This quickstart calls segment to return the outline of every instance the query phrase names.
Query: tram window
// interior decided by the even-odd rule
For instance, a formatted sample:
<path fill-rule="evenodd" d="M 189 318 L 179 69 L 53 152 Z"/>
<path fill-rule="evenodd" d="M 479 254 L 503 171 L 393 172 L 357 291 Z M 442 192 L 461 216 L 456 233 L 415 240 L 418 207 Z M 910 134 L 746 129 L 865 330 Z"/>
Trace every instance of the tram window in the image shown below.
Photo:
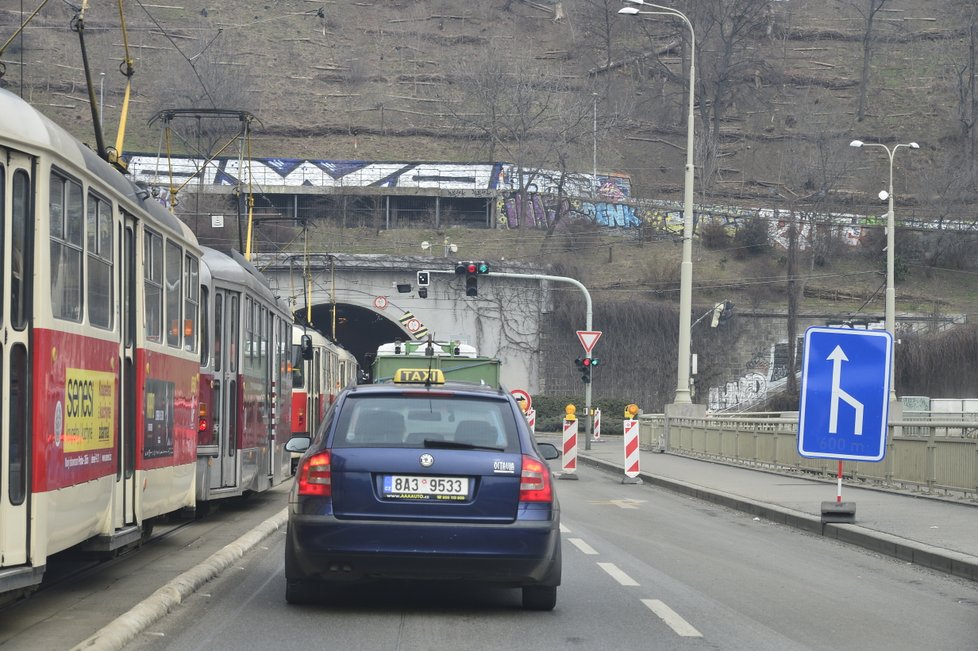
<path fill-rule="evenodd" d="M 24 170 L 18 170 L 14 173 L 13 202 L 13 218 L 10 223 L 10 254 L 12 265 L 10 277 L 10 322 L 18 331 L 26 328 L 29 311 L 31 279 L 32 257 L 27 237 L 32 231 L 30 226 L 34 223 L 33 206 L 31 200 L 31 179 Z"/>
<path fill-rule="evenodd" d="M 136 267 L 135 244 L 133 228 L 128 223 L 129 219 L 127 214 L 127 223 L 124 233 L 124 246 L 123 259 L 125 280 L 123 290 L 124 305 L 123 314 L 125 333 L 125 344 L 128 349 L 134 345 L 136 334 L 136 321 L 134 310 L 136 303 Z"/>
<path fill-rule="evenodd" d="M 245 297 L 244 317 L 245 321 L 244 342 L 245 348 L 243 352 L 243 367 L 249 370 L 252 366 L 252 360 L 254 344 L 253 319 L 252 301 L 249 297 Z"/>
<path fill-rule="evenodd" d="M 224 350 L 222 346 L 224 327 L 223 313 L 224 309 L 224 294 L 218 291 L 215 295 L 214 339 L 214 371 L 219 373 L 222 369 L 222 360 L 224 356 Z"/>
<path fill-rule="evenodd" d="M 210 346 L 209 307 L 209 291 L 207 287 L 201 287 L 200 316 L 201 348 L 201 366 L 209 366 Z"/>
<path fill-rule="evenodd" d="M 168 240 L 166 249 L 165 274 L 166 318 L 169 325 L 167 332 L 167 345 L 180 348 L 182 339 L 181 318 L 181 279 L 182 251 L 176 243 Z"/>
<path fill-rule="evenodd" d="M 236 294 L 231 296 L 230 307 L 227 317 L 230 324 L 230 329 L 228 345 L 228 370 L 232 373 L 236 373 L 238 369 L 238 362 L 236 342 L 238 341 L 240 316 L 239 309 L 239 296 Z"/>
<path fill-rule="evenodd" d="M 268 327 L 267 310 L 264 306 L 260 307 L 259 328 L 259 338 L 260 342 L 259 349 L 259 362 L 260 368 L 265 369 L 268 362 Z"/>
<path fill-rule="evenodd" d="M 83 204 L 81 185 L 56 173 L 52 173 L 50 187 L 50 270 L 52 313 L 57 318 L 75 321 L 81 321 L 82 253 L 82 236 L 84 229 Z"/>
<path fill-rule="evenodd" d="M 291 336 L 291 328 L 289 323 L 284 320 L 280 320 L 279 353 L 280 372 L 279 387 L 285 387 L 289 375 L 289 352 Z M 285 391 L 279 391 L 284 400 Z"/>
<path fill-rule="evenodd" d="M 302 350 L 300 345 L 292 345 L 292 386 L 297 389 L 304 387 L 304 375 L 305 361 L 302 356 Z"/>
<path fill-rule="evenodd" d="M 13 210 L 11 229 L 11 245 L 12 269 L 10 295 L 11 299 L 11 324 L 20 331 L 27 326 L 27 282 L 29 277 L 25 272 L 28 226 L 32 223 L 29 176 L 22 169 L 14 173 L 12 198 Z M 2 238 L 0 238 L 0 247 L 2 247 Z M 2 196 L 0 196 L 0 204 L 2 204 Z"/>
<path fill-rule="evenodd" d="M 10 351 L 9 399 L 5 402 L 9 405 L 9 423 L 8 464 L 7 473 L 9 500 L 11 504 L 17 505 L 23 503 L 26 497 L 27 461 L 27 446 L 28 364 L 26 348 L 23 344 L 15 344 Z M 0 386 L 0 392 L 4 387 Z"/>
<path fill-rule="evenodd" d="M 4 165 L 0 164 L 0 207 L 6 207 L 6 173 Z M 14 258 L 12 268 L 12 279 L 16 282 L 23 275 L 17 260 Z M 0 268 L 2 268 L 2 263 L 7 262 L 4 258 L 4 235 L 5 229 L 0 228 Z M 15 224 L 19 210 L 17 203 L 17 193 L 15 188 L 13 195 L 13 211 Z M 5 305 L 0 300 L 0 322 L 3 321 L 5 314 Z M 0 274 L 0 296 L 2 296 L 5 288 L 3 274 Z M 20 172 L 16 172 L 14 178 L 15 184 L 18 173 Z"/>
<path fill-rule="evenodd" d="M 162 293 L 163 277 L 162 236 L 147 230 L 144 239 L 144 281 L 145 303 L 145 334 L 148 341 L 162 342 Z"/>
<path fill-rule="evenodd" d="M 88 321 L 94 326 L 107 329 L 112 329 L 115 306 L 113 291 L 113 227 L 111 203 L 91 193 L 88 197 L 87 226 L 88 280 Z"/>
<path fill-rule="evenodd" d="M 186 298 L 184 308 L 184 349 L 192 352 L 196 346 L 198 310 L 200 282 L 197 259 L 188 254 L 185 258 L 184 270 L 185 280 L 184 294 Z"/>

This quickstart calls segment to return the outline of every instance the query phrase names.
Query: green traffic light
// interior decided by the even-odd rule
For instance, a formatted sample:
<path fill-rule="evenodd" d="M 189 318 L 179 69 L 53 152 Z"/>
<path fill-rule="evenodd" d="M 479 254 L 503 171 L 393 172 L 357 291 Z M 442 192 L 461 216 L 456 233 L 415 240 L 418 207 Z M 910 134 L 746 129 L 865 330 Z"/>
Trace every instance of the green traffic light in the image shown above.
<path fill-rule="evenodd" d="M 488 274 L 490 269 L 488 264 L 484 262 L 479 262 L 477 266 L 477 274 Z"/>

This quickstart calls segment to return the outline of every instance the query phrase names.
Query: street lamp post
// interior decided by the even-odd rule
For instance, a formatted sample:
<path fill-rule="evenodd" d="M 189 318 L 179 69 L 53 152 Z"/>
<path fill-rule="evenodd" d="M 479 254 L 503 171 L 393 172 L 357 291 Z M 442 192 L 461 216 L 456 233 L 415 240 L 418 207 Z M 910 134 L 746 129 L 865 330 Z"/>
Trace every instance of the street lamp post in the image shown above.
<path fill-rule="evenodd" d="M 886 151 L 889 162 L 889 191 L 880 193 L 881 199 L 885 193 L 888 200 L 887 223 L 887 269 L 885 299 L 885 328 L 896 341 L 895 324 L 895 298 L 894 275 L 895 241 L 894 201 L 893 196 L 893 162 L 895 152 L 902 147 L 913 149 L 918 149 L 919 145 L 915 142 L 896 144 L 891 147 L 878 143 L 865 143 L 859 140 L 853 140 L 849 145 L 858 148 L 865 147 L 878 147 Z M 890 403 L 896 400 L 894 365 L 891 358 Z M 895 345 L 892 349 L 895 360 Z"/>
<path fill-rule="evenodd" d="M 654 11 L 642 11 L 634 7 L 624 7 L 617 12 L 624 15 L 666 15 L 680 18 L 690 30 L 690 59 L 687 128 L 686 160 L 684 186 L 684 217 L 682 259 L 680 273 L 680 314 L 677 385 L 674 403 L 679 404 L 691 404 L 690 381 L 691 360 L 692 258 L 694 164 L 694 110 L 695 88 L 695 60 L 696 56 L 695 33 L 690 20 L 685 14 L 675 9 L 638 0 L 624 0 L 632 3 L 652 8 Z"/>

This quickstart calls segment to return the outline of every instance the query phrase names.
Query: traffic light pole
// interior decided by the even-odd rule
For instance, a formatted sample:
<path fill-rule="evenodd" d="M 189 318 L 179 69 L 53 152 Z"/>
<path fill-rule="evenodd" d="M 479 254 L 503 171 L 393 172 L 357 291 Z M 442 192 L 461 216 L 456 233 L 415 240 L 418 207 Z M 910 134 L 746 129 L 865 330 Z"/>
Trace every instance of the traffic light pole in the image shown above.
<path fill-rule="evenodd" d="M 492 275 L 498 277 L 521 278 L 572 284 L 583 292 L 586 303 L 586 331 L 592 331 L 592 303 L 590 294 L 586 287 L 574 278 L 539 274 L 519 274 L 493 271 Z M 592 385 L 589 381 L 585 386 L 585 450 L 591 450 L 592 414 L 591 410 L 592 396 Z M 586 358 L 591 359 L 591 351 L 586 351 Z"/>
<path fill-rule="evenodd" d="M 574 278 L 539 274 L 523 274 L 492 271 L 490 275 L 494 277 L 525 279 L 556 282 L 571 284 L 581 290 L 584 295 L 586 303 L 586 320 L 585 331 L 592 331 L 592 303 L 590 294 L 586 287 Z M 585 412 L 587 416 L 585 420 L 585 450 L 591 450 L 591 445 L 592 416 L 591 412 L 592 388 L 590 381 L 585 386 Z M 454 274 L 454 271 L 430 270 L 430 273 L 445 274 Z M 591 351 L 586 351 L 586 358 L 591 359 Z"/>

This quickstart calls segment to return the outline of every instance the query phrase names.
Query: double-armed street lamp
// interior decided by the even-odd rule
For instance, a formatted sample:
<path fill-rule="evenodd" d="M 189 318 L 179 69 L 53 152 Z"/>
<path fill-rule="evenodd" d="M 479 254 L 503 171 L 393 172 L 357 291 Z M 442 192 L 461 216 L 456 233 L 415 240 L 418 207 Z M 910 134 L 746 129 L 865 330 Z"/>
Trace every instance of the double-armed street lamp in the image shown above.
<path fill-rule="evenodd" d="M 633 7 L 624 7 L 617 12 L 623 15 L 665 15 L 680 18 L 690 30 L 690 57 L 685 178 L 684 183 L 684 217 L 682 259 L 680 273 L 680 315 L 677 387 L 674 402 L 678 404 L 691 404 L 690 380 L 691 362 L 692 257 L 694 169 L 694 109 L 695 87 L 695 60 L 696 56 L 695 35 L 692 24 L 688 17 L 679 10 L 638 0 L 625 0 L 625 2 L 651 8 L 649 12 Z"/>
<path fill-rule="evenodd" d="M 887 269 L 885 299 L 885 328 L 893 336 L 895 344 L 895 299 L 894 276 L 895 236 L 894 204 L 893 193 L 893 162 L 895 152 L 902 147 L 913 149 L 918 149 L 919 145 L 915 142 L 896 144 L 891 147 L 878 143 L 865 143 L 859 140 L 853 140 L 849 145 L 856 148 L 867 147 L 878 147 L 886 151 L 889 162 L 889 192 L 880 192 L 880 197 L 888 200 L 887 225 Z M 896 401 L 896 395 L 894 383 L 895 375 L 893 370 L 894 364 L 891 363 L 890 392 L 890 402 Z M 895 358 L 895 346 L 893 348 Z"/>

